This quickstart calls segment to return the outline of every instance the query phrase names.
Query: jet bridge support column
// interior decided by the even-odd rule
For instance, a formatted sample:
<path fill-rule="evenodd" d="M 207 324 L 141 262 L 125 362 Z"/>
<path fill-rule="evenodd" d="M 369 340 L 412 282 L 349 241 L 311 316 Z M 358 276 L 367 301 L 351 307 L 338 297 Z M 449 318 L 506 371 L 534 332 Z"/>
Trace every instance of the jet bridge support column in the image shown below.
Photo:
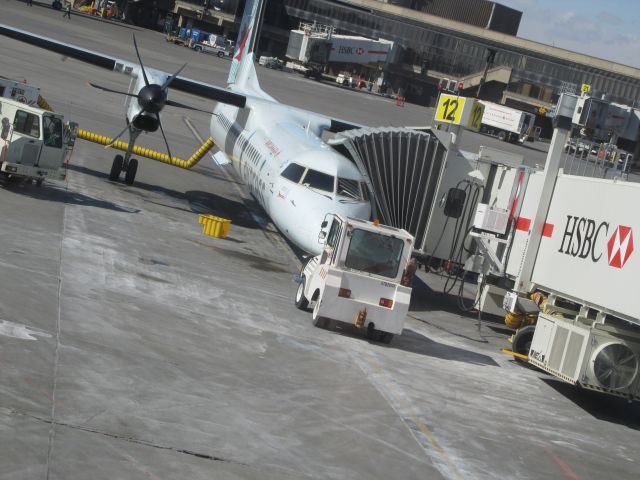
<path fill-rule="evenodd" d="M 560 166 L 560 161 L 564 146 L 570 131 L 572 118 L 576 103 L 576 97 L 563 94 L 558 101 L 557 112 L 554 122 L 554 131 L 545 164 L 543 186 L 539 197 L 535 216 L 532 220 L 526 249 L 523 255 L 519 274 L 515 280 L 515 291 L 522 293 L 527 293 L 531 291 L 533 286 L 531 280 L 542 236 L 544 224 L 548 213 Z"/>

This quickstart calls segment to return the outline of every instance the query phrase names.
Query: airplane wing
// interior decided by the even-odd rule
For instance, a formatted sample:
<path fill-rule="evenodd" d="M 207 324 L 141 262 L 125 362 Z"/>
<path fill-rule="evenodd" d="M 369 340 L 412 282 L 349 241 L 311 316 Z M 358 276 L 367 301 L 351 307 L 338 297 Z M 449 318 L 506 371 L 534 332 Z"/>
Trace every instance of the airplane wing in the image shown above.
<path fill-rule="evenodd" d="M 67 57 L 73 58 L 96 66 L 130 75 L 137 71 L 138 66 L 134 63 L 106 55 L 70 44 L 62 42 L 3 24 L 0 24 L 0 34 L 14 39 L 58 53 Z M 170 88 L 242 108 L 246 103 L 246 96 L 232 92 L 226 89 L 183 77 L 177 76 L 171 84 Z"/>
<path fill-rule="evenodd" d="M 0 24 L 0 34 L 41 48 L 103 68 L 129 75 L 134 75 L 138 70 L 138 65 L 134 63 L 47 37 L 39 35 L 4 24 Z M 241 108 L 245 107 L 248 96 L 240 94 L 227 89 L 184 77 L 177 76 L 171 84 L 171 88 L 180 91 Z M 326 120 L 327 130 L 334 133 L 338 133 L 346 130 L 362 128 L 362 126 L 353 123 L 312 112 L 306 112 Z"/>

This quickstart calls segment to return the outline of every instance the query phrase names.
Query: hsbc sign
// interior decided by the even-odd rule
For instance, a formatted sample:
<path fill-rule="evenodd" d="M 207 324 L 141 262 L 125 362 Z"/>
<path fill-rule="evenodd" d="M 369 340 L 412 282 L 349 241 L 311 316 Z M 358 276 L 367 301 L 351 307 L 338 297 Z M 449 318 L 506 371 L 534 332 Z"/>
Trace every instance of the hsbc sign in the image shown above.
<path fill-rule="evenodd" d="M 614 228 L 608 221 L 598 221 L 590 218 L 567 215 L 565 226 L 558 252 L 566 255 L 595 263 L 599 263 L 604 256 L 611 267 L 622 269 L 634 250 L 632 227 L 621 225 Z"/>
<path fill-rule="evenodd" d="M 640 302 L 638 298 L 638 279 L 640 275 L 640 218 L 637 207 L 640 203 L 640 182 L 619 182 L 562 174 L 557 176 L 556 183 L 549 208 L 544 220 L 545 224 L 535 257 L 530 283 L 543 290 L 555 293 L 601 310 L 606 310 L 627 319 L 635 319 L 640 325 Z M 536 211 L 528 208 L 528 198 L 536 200 L 543 176 L 531 175 L 525 191 L 523 207 L 519 215 L 534 219 Z M 527 231 L 513 237 L 521 242 L 513 244 L 512 255 L 529 240 Z M 520 265 L 519 258 L 516 253 L 510 269 L 516 272 Z"/>

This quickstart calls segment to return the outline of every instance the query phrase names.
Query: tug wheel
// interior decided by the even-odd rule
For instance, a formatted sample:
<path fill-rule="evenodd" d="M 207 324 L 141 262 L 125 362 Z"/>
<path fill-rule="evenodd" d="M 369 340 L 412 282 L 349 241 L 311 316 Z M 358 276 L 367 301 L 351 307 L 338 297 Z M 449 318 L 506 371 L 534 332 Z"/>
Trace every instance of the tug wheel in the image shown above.
<path fill-rule="evenodd" d="M 298 309 L 302 310 L 306 310 L 308 306 L 308 301 L 304 294 L 306 279 L 303 275 L 301 283 L 299 283 L 295 298 L 295 305 Z"/>

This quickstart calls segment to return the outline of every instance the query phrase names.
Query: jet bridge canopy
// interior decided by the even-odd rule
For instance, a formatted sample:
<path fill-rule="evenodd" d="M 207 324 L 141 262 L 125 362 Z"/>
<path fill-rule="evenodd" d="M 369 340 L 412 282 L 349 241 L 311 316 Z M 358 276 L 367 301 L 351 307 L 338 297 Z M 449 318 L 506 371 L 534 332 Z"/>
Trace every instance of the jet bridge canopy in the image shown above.
<path fill-rule="evenodd" d="M 423 132 L 410 128 L 385 127 L 381 128 L 365 128 L 345 131 L 338 134 L 329 143 L 354 161 L 363 175 L 372 195 L 373 213 L 385 224 L 406 230 L 416 237 L 415 248 L 417 254 L 439 258 L 449 258 L 455 242 L 454 221 L 447 223 L 443 199 L 449 190 L 464 181 L 473 169 L 470 162 L 454 147 L 450 146 L 449 135 L 426 127 Z M 463 214 L 462 225 L 467 221 Z M 461 241 L 465 235 L 459 235 Z"/>

